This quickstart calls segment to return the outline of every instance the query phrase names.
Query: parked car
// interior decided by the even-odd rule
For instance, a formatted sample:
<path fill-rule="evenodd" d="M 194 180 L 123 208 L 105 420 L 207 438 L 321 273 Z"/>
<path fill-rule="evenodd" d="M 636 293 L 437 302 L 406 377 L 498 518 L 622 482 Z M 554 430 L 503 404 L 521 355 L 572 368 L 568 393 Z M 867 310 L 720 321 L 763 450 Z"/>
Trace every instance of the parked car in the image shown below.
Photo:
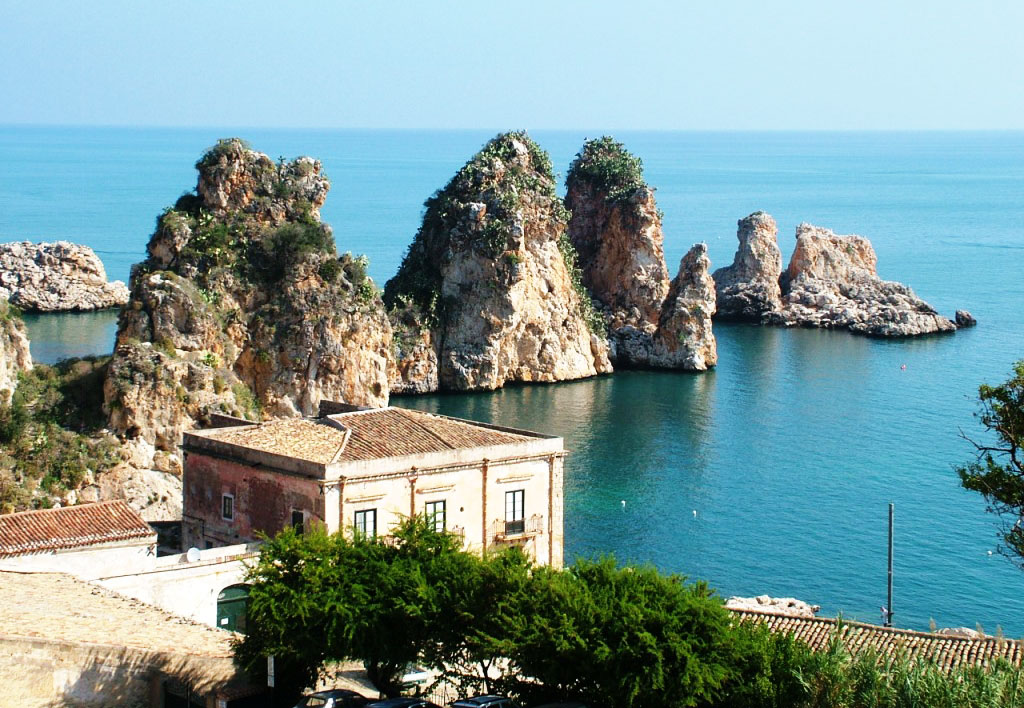
<path fill-rule="evenodd" d="M 410 697 L 399 697 L 382 700 L 367 704 L 366 708 L 441 708 L 435 704 L 422 698 Z"/>
<path fill-rule="evenodd" d="M 368 704 L 370 700 L 357 692 L 345 689 L 333 689 L 320 691 L 305 695 L 294 708 L 362 708 Z"/>
<path fill-rule="evenodd" d="M 452 708 L 513 708 L 513 704 L 512 700 L 504 696 L 492 695 L 481 695 L 457 700 L 451 703 Z"/>
<path fill-rule="evenodd" d="M 406 667 L 400 681 L 403 689 L 407 689 L 415 687 L 420 687 L 425 685 L 432 680 L 433 677 L 430 671 L 422 667 L 414 665 L 411 665 Z"/>

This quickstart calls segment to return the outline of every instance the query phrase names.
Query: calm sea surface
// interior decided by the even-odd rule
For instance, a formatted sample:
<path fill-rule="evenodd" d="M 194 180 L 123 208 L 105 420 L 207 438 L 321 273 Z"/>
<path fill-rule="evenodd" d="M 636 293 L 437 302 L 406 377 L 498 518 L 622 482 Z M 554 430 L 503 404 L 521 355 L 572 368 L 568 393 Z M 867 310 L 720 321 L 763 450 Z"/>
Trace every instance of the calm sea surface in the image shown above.
<path fill-rule="evenodd" d="M 777 218 L 784 259 L 792 251 L 795 227 L 801 220 L 870 238 L 878 252 L 881 277 L 902 281 L 948 316 L 960 306 L 977 316 L 980 327 L 948 336 L 881 342 L 839 333 L 717 324 L 719 368 L 707 374 L 631 372 L 576 383 L 515 387 L 491 394 L 395 398 L 395 404 L 560 434 L 572 451 L 566 470 L 566 542 L 568 555 L 604 553 L 709 580 L 721 593 L 793 596 L 822 605 L 824 611 L 876 622 L 885 599 L 887 503 L 896 504 L 895 622 L 924 630 L 932 617 L 941 626 L 968 625 L 1024 636 L 1024 573 L 994 553 L 996 525 L 979 496 L 961 490 L 952 467 L 972 454 L 958 431 L 975 432 L 976 386 L 1005 380 L 1014 361 L 1024 357 L 1024 134 L 620 133 L 615 136 L 641 157 L 665 215 L 666 253 L 672 272 L 691 243 L 707 241 L 715 268 L 732 262 L 736 220 L 760 208 Z M 334 228 L 340 250 L 367 254 L 378 285 L 393 274 L 420 221 L 422 202 L 492 135 L 488 132 L 332 132 L 0 127 L 0 241 L 65 239 L 91 245 L 102 257 L 112 278 L 127 279 L 131 264 L 140 260 L 157 214 L 195 184 L 194 161 L 219 137 L 238 134 L 272 157 L 311 154 L 322 160 L 334 186 L 322 215 Z M 42 361 L 111 350 L 116 314 L 31 316 L 28 320 L 34 356 Z M 563 175 L 586 134 L 535 132 Z"/>

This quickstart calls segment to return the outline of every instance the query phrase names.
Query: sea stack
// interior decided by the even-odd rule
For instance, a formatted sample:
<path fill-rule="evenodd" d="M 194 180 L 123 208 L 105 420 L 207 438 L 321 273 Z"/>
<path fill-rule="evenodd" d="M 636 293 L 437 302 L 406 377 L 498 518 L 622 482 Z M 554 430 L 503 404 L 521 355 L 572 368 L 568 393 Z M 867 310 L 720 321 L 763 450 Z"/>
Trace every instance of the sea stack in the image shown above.
<path fill-rule="evenodd" d="M 0 244 L 0 295 L 22 310 L 40 312 L 85 311 L 124 306 L 129 299 L 128 289 L 122 281 L 109 282 L 102 262 L 90 248 L 65 241 L 50 243 L 33 243 L 25 241 Z"/>
<path fill-rule="evenodd" d="M 769 322 L 776 324 L 848 329 L 853 333 L 884 337 L 897 337 L 955 331 L 956 325 L 914 294 L 910 288 L 900 283 L 881 280 L 876 273 L 877 257 L 869 239 L 855 235 L 838 235 L 827 229 L 804 223 L 797 227 L 795 249 L 787 269 L 780 279 L 783 295 L 783 310 L 769 315 Z"/>
<path fill-rule="evenodd" d="M 838 235 L 827 229 L 804 223 L 796 227 L 797 242 L 788 267 L 783 273 L 774 218 L 763 212 L 756 212 L 738 222 L 738 248 L 732 265 L 715 271 L 714 277 L 718 300 L 716 318 L 785 326 L 840 328 L 868 336 L 895 337 L 954 331 L 957 325 L 939 314 L 905 285 L 880 279 L 877 274 L 877 257 L 869 239 L 854 235 Z"/>
<path fill-rule="evenodd" d="M 777 228 L 775 220 L 767 213 L 759 210 L 738 222 L 737 236 L 739 243 L 733 264 L 714 271 L 713 275 L 717 296 L 717 317 L 724 320 L 760 322 L 766 314 L 781 309 L 781 292 L 779 281 L 782 270 L 782 256 L 777 241 Z"/>
<path fill-rule="evenodd" d="M 324 398 L 378 407 L 388 403 L 387 365 L 392 335 L 379 295 L 366 274 L 365 259 L 336 255 L 333 233 L 318 215 L 330 187 L 318 161 L 307 157 L 276 163 L 238 139 L 222 140 L 199 160 L 197 193 L 185 195 L 161 215 L 148 246 L 149 259 L 133 268 L 130 301 L 121 315 L 115 349 L 105 386 L 105 405 L 112 429 L 125 438 L 141 439 L 160 450 L 175 450 L 183 430 L 214 412 L 258 420 L 265 415 L 313 415 Z"/>
<path fill-rule="evenodd" d="M 583 378 L 612 371 L 599 318 L 593 316 L 589 297 L 579 278 L 575 252 L 565 233 L 568 216 L 555 191 L 550 159 L 525 132 L 509 132 L 491 139 L 443 188 L 426 201 L 423 221 L 395 277 L 386 284 L 384 299 L 390 309 L 398 355 L 392 368 L 391 384 L 393 391 L 464 390 L 492 390 L 511 382 L 550 382 Z"/>
<path fill-rule="evenodd" d="M 664 256 L 662 224 L 653 189 L 644 181 L 641 159 L 630 154 L 622 144 L 607 136 L 586 142 L 571 165 L 566 181 L 566 206 L 571 213 L 568 232 L 578 255 L 584 283 L 596 302 L 608 332 L 612 362 L 618 367 L 651 367 L 702 370 L 715 365 L 718 357 L 710 320 L 715 308 L 714 284 L 707 272 L 710 264 L 704 244 L 697 244 L 682 260 L 679 273 L 671 283 Z"/>

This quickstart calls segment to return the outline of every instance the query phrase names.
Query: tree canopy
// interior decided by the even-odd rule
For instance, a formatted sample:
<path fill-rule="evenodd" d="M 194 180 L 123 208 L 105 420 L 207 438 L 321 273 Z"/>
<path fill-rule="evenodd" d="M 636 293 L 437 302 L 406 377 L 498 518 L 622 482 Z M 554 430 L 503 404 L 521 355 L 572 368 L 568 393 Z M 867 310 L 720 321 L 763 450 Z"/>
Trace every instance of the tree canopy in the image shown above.
<path fill-rule="evenodd" d="M 1000 550 L 1013 558 L 1018 565 L 1024 568 L 1024 452 L 1021 448 L 1024 443 L 1024 361 L 1018 361 L 1013 368 L 1013 375 L 1003 384 L 996 386 L 984 384 L 979 387 L 980 411 L 976 414 L 987 435 L 984 440 L 978 441 L 964 435 L 977 449 L 977 460 L 957 468 L 963 487 L 981 493 L 989 504 L 989 511 L 999 514 L 1004 521 L 1000 535 L 1005 544 Z"/>

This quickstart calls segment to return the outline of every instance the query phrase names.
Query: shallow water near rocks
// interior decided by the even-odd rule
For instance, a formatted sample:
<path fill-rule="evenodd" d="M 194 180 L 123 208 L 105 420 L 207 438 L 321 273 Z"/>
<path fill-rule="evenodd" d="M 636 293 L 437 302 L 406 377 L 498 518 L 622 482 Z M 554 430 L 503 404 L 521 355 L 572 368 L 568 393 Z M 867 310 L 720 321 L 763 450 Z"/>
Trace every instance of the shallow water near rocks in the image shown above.
<path fill-rule="evenodd" d="M 707 580 L 723 594 L 791 595 L 858 619 L 876 622 L 885 599 L 887 504 L 896 503 L 894 622 L 911 628 L 963 625 L 1024 636 L 1024 573 L 996 553 L 995 521 L 978 495 L 961 490 L 952 465 L 971 459 L 971 449 L 958 432 L 978 432 L 973 416 L 978 383 L 1004 381 L 1024 345 L 1024 133 L 640 133 L 615 135 L 641 157 L 665 218 L 666 254 L 671 274 L 692 242 L 707 241 L 714 268 L 730 263 L 734 252 L 736 220 L 760 208 L 778 220 L 784 261 L 789 261 L 795 225 L 802 220 L 872 239 L 883 278 L 903 281 L 948 317 L 961 306 L 976 315 L 980 326 L 951 335 L 885 342 L 830 332 L 716 324 L 720 365 L 707 374 L 635 371 L 574 383 L 512 387 L 495 393 L 394 398 L 397 404 L 563 435 L 569 450 L 565 488 L 567 556 L 607 552 Z M 238 133 L 272 157 L 311 154 L 321 159 L 334 185 L 322 215 L 334 227 L 339 249 L 370 255 L 370 272 L 380 285 L 393 274 L 419 223 L 422 201 L 445 182 L 494 131 L 421 133 L 51 128 L 0 127 L 0 240 L 70 239 L 96 248 L 112 278 L 127 279 L 130 265 L 141 260 L 157 214 L 196 182 L 192 164 L 216 138 Z M 117 313 L 29 317 L 34 356 L 41 361 L 111 350 Z M 533 132 L 563 175 L 586 134 Z"/>

